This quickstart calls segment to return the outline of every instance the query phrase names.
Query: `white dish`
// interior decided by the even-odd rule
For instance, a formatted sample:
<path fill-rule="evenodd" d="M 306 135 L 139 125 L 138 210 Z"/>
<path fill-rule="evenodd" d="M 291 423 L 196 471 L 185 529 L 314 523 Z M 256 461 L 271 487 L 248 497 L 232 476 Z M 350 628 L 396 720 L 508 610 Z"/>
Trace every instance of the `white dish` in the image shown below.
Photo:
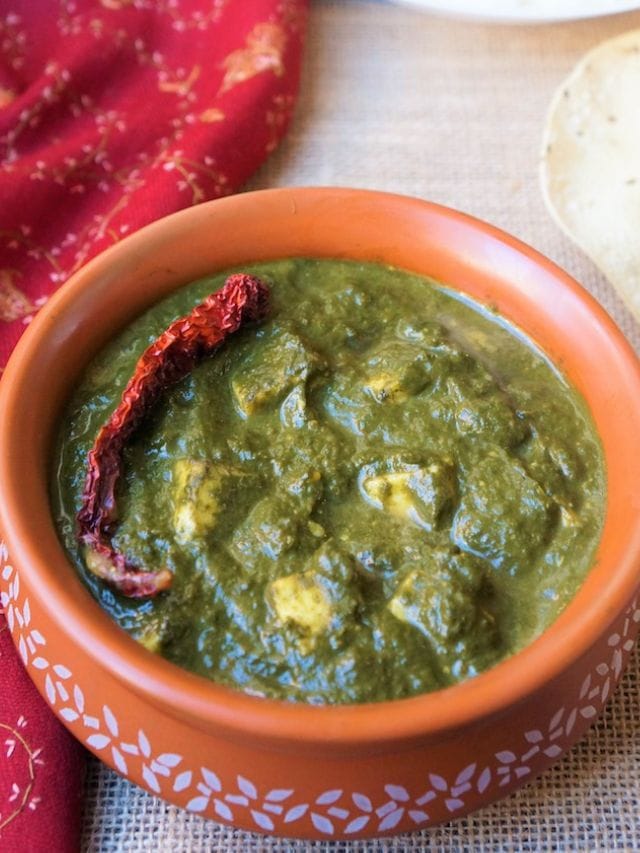
<path fill-rule="evenodd" d="M 458 16 L 502 22 L 521 23 L 538 23 L 594 17 L 615 14 L 640 9 L 639 0 L 394 0 L 400 3 L 425 10 Z"/>

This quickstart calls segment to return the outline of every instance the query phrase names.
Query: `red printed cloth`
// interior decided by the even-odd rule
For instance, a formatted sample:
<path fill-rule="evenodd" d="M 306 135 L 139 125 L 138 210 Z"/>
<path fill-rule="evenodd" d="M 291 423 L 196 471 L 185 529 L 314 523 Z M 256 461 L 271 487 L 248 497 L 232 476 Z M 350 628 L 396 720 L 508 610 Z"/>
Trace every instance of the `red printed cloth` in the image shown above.
<path fill-rule="evenodd" d="M 53 291 L 89 259 L 134 230 L 169 212 L 235 191 L 276 146 L 287 127 L 297 91 L 307 0 L 0 0 L 0 371 L 24 328 Z M 76 850 L 79 842 L 82 754 L 36 693 L 19 664 L 0 607 L 0 850 Z"/>

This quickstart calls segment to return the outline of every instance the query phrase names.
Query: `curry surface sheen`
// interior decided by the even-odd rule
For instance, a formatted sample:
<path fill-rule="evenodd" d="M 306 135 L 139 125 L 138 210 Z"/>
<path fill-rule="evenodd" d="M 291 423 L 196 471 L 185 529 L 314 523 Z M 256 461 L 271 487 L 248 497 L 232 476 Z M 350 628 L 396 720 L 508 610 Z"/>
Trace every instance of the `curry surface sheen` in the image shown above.
<path fill-rule="evenodd" d="M 53 487 L 55 510 L 64 544 L 95 595 L 117 623 L 151 649 L 189 670 L 251 693 L 314 703 L 364 702 L 418 695 L 469 678 L 522 648 L 554 620 L 576 592 L 591 564 L 604 513 L 604 470 L 600 445 L 584 403 L 529 341 L 492 314 L 423 278 L 380 265 L 335 261 L 287 260 L 242 268 L 262 276 L 272 287 L 272 309 L 266 322 L 243 332 L 166 394 L 126 450 L 126 476 L 119 489 L 120 523 L 114 541 L 118 548 L 147 568 L 167 566 L 174 572 L 173 589 L 153 600 L 137 603 L 119 597 L 86 571 L 75 538 L 75 518 L 85 477 L 86 456 L 98 430 L 116 404 L 140 353 L 167 325 L 224 282 L 224 275 L 190 284 L 131 324 L 90 366 L 63 420 Z"/>

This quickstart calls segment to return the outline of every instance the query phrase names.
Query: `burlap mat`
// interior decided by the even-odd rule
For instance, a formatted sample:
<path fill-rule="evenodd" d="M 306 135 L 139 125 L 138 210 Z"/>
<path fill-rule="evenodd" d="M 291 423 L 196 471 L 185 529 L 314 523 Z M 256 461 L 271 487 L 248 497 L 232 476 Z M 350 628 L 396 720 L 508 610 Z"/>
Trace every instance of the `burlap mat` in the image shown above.
<path fill-rule="evenodd" d="M 538 187 L 537 166 L 542 125 L 551 94 L 579 56 L 601 40 L 640 25 L 640 12 L 598 21 L 529 28 L 496 27 L 450 21 L 383 4 L 358 2 L 315 2 L 311 16 L 305 79 L 297 119 L 284 145 L 251 183 L 251 189 L 282 185 L 322 184 L 377 188 L 424 197 L 471 212 L 506 229 L 543 251 L 580 280 L 607 308 L 640 352 L 640 330 L 596 270 L 558 231 L 545 212 Z M 606 712 L 587 737 L 558 765 L 515 795 L 468 818 L 432 830 L 372 843 L 306 843 L 281 841 L 235 831 L 166 805 L 93 761 L 87 782 L 84 849 L 92 851 L 333 851 L 502 850 L 507 851 L 640 850 L 640 657 L 638 653 Z"/>

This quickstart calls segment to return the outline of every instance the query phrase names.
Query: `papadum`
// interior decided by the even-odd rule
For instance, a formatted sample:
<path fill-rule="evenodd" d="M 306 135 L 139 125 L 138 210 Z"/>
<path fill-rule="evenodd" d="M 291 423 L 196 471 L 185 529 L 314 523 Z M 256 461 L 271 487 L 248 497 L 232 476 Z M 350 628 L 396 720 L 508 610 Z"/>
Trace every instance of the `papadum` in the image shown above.
<path fill-rule="evenodd" d="M 592 259 L 616 288 L 636 316 L 640 319 L 640 30 L 634 30 L 602 43 L 583 58 L 555 94 L 547 119 L 543 142 L 541 173 L 543 191 L 548 208 L 560 226 Z"/>

